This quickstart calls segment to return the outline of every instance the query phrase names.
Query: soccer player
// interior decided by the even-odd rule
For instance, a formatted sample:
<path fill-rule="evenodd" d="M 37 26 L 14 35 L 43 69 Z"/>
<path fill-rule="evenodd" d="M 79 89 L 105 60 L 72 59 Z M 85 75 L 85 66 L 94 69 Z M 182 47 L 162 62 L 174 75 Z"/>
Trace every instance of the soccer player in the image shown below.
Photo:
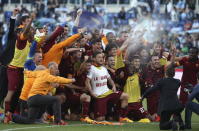
<path fill-rule="evenodd" d="M 12 99 L 14 94 L 17 93 L 16 95 L 18 96 L 20 95 L 19 91 L 20 92 L 23 85 L 23 74 L 24 64 L 26 60 L 27 56 L 29 52 L 31 43 L 29 42 L 32 42 L 34 38 L 34 30 L 35 29 L 31 28 L 31 24 L 34 18 L 34 17 L 32 14 L 31 19 L 28 17 L 26 17 L 27 24 L 28 23 L 25 28 L 24 28 L 22 33 L 20 33 L 17 37 L 15 49 L 14 57 L 8 66 L 7 70 L 8 78 L 8 92 L 5 98 L 5 102 L 4 100 L 5 106 L 5 113 L 10 112 L 14 112 L 14 108 L 12 111 L 10 108 L 10 106 L 16 107 L 18 99 L 18 97 L 15 99 L 14 100 Z"/>
<path fill-rule="evenodd" d="M 178 126 L 176 122 L 179 122 L 180 130 L 184 130 L 184 126 L 183 121 L 181 117 L 181 113 L 183 109 L 183 105 L 180 102 L 177 95 L 177 92 L 180 86 L 180 80 L 176 79 L 173 78 L 175 74 L 175 72 L 174 63 L 173 63 L 167 67 L 166 74 L 166 78 L 161 79 L 156 85 L 152 87 L 147 89 L 144 94 L 143 93 L 142 99 L 144 98 L 152 92 L 156 90 L 159 90 L 160 92 L 160 100 L 158 108 L 158 114 L 160 114 L 161 119 L 159 124 L 160 130 L 170 130 L 168 129 L 178 130 Z M 172 115 L 174 115 L 174 118 L 171 122 L 170 119 Z"/>
<path fill-rule="evenodd" d="M 119 81 L 123 81 L 120 83 L 120 87 L 123 88 L 123 92 L 127 93 L 129 97 L 128 102 L 128 110 L 127 114 L 130 115 L 129 118 L 133 118 L 134 120 L 138 120 L 138 122 L 148 123 L 151 121 L 147 118 L 149 118 L 149 114 L 148 113 L 143 107 L 141 101 L 140 103 L 141 94 L 140 77 L 140 71 L 141 73 L 140 66 L 140 60 L 139 56 L 134 56 L 130 58 L 129 64 L 126 64 L 125 67 L 121 68 L 116 71 L 116 82 Z M 131 116 L 133 117 L 130 117 Z"/>
<path fill-rule="evenodd" d="M 150 88 L 156 84 L 154 83 L 157 83 L 160 79 L 164 77 L 164 66 L 162 66 L 160 65 L 159 56 L 155 56 L 157 55 L 151 57 L 150 63 L 143 72 L 142 78 L 144 81 L 144 83 L 146 87 L 145 89 Z M 158 115 L 157 114 L 158 105 L 159 99 L 159 91 L 154 91 L 154 92 L 147 96 L 147 107 L 148 111 L 152 117 L 153 117 L 154 121 L 159 121 L 160 119 Z"/>
<path fill-rule="evenodd" d="M 109 74 L 107 70 L 103 65 L 104 61 L 103 54 L 100 52 L 95 52 L 93 55 L 94 64 L 92 65 L 86 80 L 86 85 L 88 89 L 90 94 L 94 99 L 94 114 L 97 121 L 101 121 L 105 120 L 105 116 L 107 112 L 107 102 L 116 103 L 121 101 L 120 120 L 122 121 L 133 122 L 127 118 L 126 118 L 125 114 L 128 103 L 128 95 L 125 93 L 119 92 L 117 91 L 114 83 Z M 112 86 L 112 90 L 109 89 L 107 85 L 107 81 Z"/>
<path fill-rule="evenodd" d="M 181 81 L 180 98 L 181 103 L 184 105 L 187 103 L 188 97 L 188 93 L 184 90 L 186 89 L 186 85 L 191 84 L 194 86 L 197 84 L 197 77 L 196 75 L 199 71 L 199 65 L 198 52 L 198 48 L 194 47 L 191 47 L 189 51 L 189 55 L 188 57 L 184 57 L 176 63 L 176 66 L 183 66 L 183 73 Z M 187 109 L 185 109 L 185 128 L 190 129 L 191 129 L 191 112 Z"/>
<path fill-rule="evenodd" d="M 95 121 L 89 118 L 89 111 L 91 99 L 90 95 L 86 94 L 88 93 L 83 91 L 86 90 L 87 92 L 85 82 L 89 71 L 91 67 L 91 63 L 92 63 L 91 59 L 88 59 L 88 60 L 82 63 L 79 69 L 75 75 L 75 79 L 78 80 L 73 84 L 79 87 L 81 87 L 82 90 L 75 90 L 75 93 L 72 95 L 77 97 L 75 98 L 79 98 L 77 99 L 73 99 L 76 100 L 76 101 L 72 101 L 77 103 L 77 100 L 78 100 L 79 104 L 80 103 L 78 107 L 76 105 L 76 108 L 80 107 L 81 104 L 82 106 L 82 113 L 80 121 L 81 119 L 81 121 L 94 124 L 95 122 Z"/>
<path fill-rule="evenodd" d="M 47 66 L 49 62 L 53 61 L 57 63 L 59 65 L 61 61 L 62 57 L 64 53 L 64 49 L 67 47 L 71 46 L 74 42 L 82 37 L 83 37 L 83 33 L 87 30 L 86 29 L 83 29 L 82 28 L 81 33 L 76 34 L 71 36 L 71 37 L 68 38 L 63 41 L 53 45 L 49 50 L 49 51 L 44 54 L 43 53 L 43 57 L 42 64 L 45 66 Z M 56 52 L 56 56 L 55 54 Z"/>
<path fill-rule="evenodd" d="M 9 64 L 13 58 L 14 54 L 16 40 L 17 36 L 17 32 L 18 31 L 20 30 L 19 28 L 15 30 L 18 30 L 16 31 L 14 31 L 15 29 L 15 21 L 16 17 L 19 12 L 19 10 L 18 9 L 14 9 L 13 13 L 10 19 L 10 23 L 9 27 L 8 38 L 5 50 L 0 51 L 0 79 L 1 77 L 0 82 L 0 103 L 4 101 L 3 100 L 5 97 L 7 93 L 8 87 L 7 69 L 7 65 L 9 65 Z"/>

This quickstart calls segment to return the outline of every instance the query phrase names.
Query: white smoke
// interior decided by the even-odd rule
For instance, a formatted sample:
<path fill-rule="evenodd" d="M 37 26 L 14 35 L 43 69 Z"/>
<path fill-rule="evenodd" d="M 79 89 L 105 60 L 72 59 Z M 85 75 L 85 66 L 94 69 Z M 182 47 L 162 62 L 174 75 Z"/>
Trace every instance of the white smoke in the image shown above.
<path fill-rule="evenodd" d="M 143 19 L 138 21 L 138 24 L 132 29 L 130 37 L 131 36 L 133 38 L 137 39 L 139 41 L 141 39 L 142 39 L 146 42 L 149 43 L 153 43 L 160 40 L 161 39 L 161 35 L 162 33 L 161 28 L 159 22 L 159 21 L 151 19 L 152 18 L 145 18 Z"/>

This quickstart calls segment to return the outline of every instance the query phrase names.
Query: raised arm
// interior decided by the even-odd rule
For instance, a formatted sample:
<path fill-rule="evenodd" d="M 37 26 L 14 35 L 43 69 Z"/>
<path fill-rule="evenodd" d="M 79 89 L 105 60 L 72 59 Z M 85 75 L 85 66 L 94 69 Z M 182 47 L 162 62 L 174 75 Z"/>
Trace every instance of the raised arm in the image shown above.
<path fill-rule="evenodd" d="M 60 36 L 64 31 L 64 28 L 61 26 L 57 26 L 55 30 L 54 29 L 53 33 L 48 36 L 47 35 L 46 41 L 42 48 L 43 53 L 45 53 L 49 51 L 51 47 L 55 44 L 55 41 L 59 35 Z"/>
<path fill-rule="evenodd" d="M 10 25 L 8 35 L 8 39 L 11 39 L 14 33 L 15 26 L 15 22 L 18 12 L 19 14 L 19 9 L 15 8 L 17 9 L 14 9 L 13 13 L 10 19 Z"/>
<path fill-rule="evenodd" d="M 78 9 L 80 10 L 77 10 L 77 14 L 76 18 L 74 22 L 74 26 L 77 27 L 79 26 L 79 23 L 82 12 L 82 9 Z"/>
<path fill-rule="evenodd" d="M 15 31 L 14 32 L 15 26 L 16 17 L 19 12 L 19 10 L 18 9 L 14 9 L 13 13 L 10 19 L 10 22 L 8 36 L 8 40 L 10 40 L 14 38 L 14 35 L 13 35 Z M 7 51 L 11 48 L 11 44 L 14 44 L 11 42 L 7 42 L 6 49 L 5 50 L 1 50 L 0 55 L 0 59 L 6 59 L 3 57 L 6 57 L 5 53 L 6 55 L 7 53 Z M 2 44 L 1 46 L 0 44 L 1 47 L 0 48 L 2 48 Z M 0 43 L 1 44 L 1 41 Z"/>
<path fill-rule="evenodd" d="M 30 30 L 31 26 L 32 23 L 35 17 L 35 14 L 31 14 L 31 17 L 29 22 L 26 26 L 23 32 L 22 33 L 25 38 L 27 38 L 27 35 Z"/>
<path fill-rule="evenodd" d="M 82 36 L 79 32 L 78 34 L 72 35 L 72 36 L 57 44 L 56 45 L 57 48 L 61 49 L 65 47 L 71 46 L 75 41 L 82 37 Z"/>

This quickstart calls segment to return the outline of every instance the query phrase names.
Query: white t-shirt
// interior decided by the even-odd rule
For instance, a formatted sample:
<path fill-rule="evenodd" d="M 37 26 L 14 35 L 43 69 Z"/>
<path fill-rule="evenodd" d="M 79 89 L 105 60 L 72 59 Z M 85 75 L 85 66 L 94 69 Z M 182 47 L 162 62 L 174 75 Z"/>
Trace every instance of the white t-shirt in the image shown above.
<path fill-rule="evenodd" d="M 91 84 L 93 91 L 93 93 L 97 95 L 97 96 L 102 95 L 110 90 L 107 85 L 107 81 L 110 76 L 106 68 L 102 66 L 100 67 L 96 67 L 92 65 L 90 70 L 87 76 L 90 80 L 91 78 Z"/>

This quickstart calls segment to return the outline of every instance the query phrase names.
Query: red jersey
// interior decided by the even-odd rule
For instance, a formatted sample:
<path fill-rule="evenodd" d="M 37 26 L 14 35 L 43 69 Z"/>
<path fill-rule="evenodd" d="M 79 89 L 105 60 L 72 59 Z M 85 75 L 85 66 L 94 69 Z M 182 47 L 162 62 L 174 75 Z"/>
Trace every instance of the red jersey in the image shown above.
<path fill-rule="evenodd" d="M 191 84 L 194 86 L 197 84 L 197 79 L 196 75 L 199 71 L 199 60 L 195 61 L 196 62 L 191 62 L 189 58 L 185 57 L 181 60 L 180 60 L 178 64 L 177 64 L 178 66 L 182 65 L 183 67 L 183 71 L 182 80 L 181 78 L 182 85 Z"/>

